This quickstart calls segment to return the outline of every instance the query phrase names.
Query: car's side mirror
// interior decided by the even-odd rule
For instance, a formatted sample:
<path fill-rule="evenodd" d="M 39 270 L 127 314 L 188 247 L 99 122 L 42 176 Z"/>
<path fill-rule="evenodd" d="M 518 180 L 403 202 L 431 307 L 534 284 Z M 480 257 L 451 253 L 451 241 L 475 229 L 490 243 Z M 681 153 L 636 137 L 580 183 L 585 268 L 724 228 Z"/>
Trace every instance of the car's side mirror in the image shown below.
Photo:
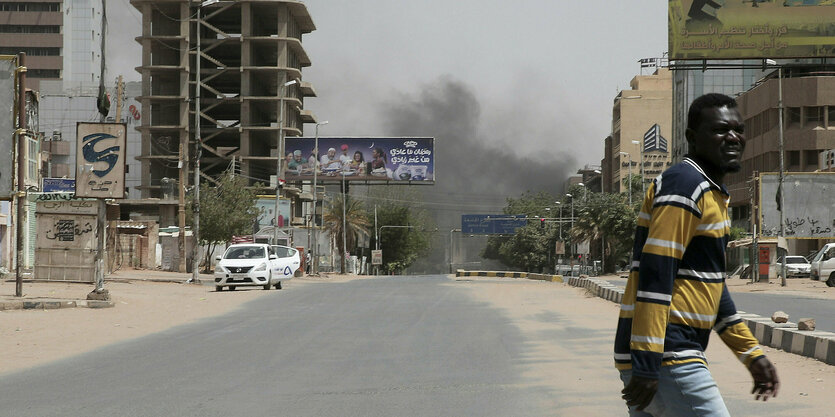
<path fill-rule="evenodd" d="M 216 262 L 217 261 L 219 261 L 223 258 L 219 255 L 215 257 Z"/>
<path fill-rule="evenodd" d="M 270 256 L 269 254 L 269 259 L 272 260 L 278 259 L 277 258 L 277 256 L 273 254 L 271 254 Z"/>

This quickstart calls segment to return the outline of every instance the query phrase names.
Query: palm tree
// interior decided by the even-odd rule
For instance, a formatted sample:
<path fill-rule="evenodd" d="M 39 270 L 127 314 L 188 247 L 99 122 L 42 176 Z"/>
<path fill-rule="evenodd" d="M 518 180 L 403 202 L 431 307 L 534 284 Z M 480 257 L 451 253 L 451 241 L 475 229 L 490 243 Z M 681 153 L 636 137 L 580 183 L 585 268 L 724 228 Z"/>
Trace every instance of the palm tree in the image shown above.
<path fill-rule="evenodd" d="M 345 251 L 352 252 L 356 247 L 357 240 L 359 236 L 368 236 L 369 233 L 368 228 L 370 225 L 363 206 L 360 201 L 348 199 L 347 196 L 338 195 L 331 200 L 330 205 L 324 214 L 323 219 L 323 225 L 325 229 L 336 243 L 338 251 L 342 254 L 341 267 L 341 273 L 345 273 L 346 268 L 345 261 Z M 347 248 L 343 247 L 343 223 L 346 226 L 345 232 L 345 240 Z M 344 204 L 345 221 L 343 222 L 343 206 Z"/>

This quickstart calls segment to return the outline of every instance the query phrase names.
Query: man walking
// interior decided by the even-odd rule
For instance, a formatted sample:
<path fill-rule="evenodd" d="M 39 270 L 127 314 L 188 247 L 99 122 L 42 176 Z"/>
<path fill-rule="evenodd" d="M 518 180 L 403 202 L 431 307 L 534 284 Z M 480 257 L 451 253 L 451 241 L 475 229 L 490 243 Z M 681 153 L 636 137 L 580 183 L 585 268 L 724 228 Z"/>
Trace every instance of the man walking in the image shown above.
<path fill-rule="evenodd" d="M 764 401 L 778 393 L 779 381 L 775 369 L 737 313 L 725 283 L 725 251 L 730 225 L 727 211 L 729 196 L 722 182 L 727 173 L 740 171 L 745 142 L 743 122 L 734 99 L 720 94 L 707 94 L 696 99 L 689 108 L 686 136 L 690 150 L 682 162 L 671 167 L 654 180 L 646 194 L 638 219 L 630 274 L 623 298 L 615 341 L 615 362 L 625 386 L 622 392 L 631 416 L 730 416 L 708 368 L 705 353 L 711 329 L 715 330 L 723 341 L 749 370 L 754 380 L 753 394 Z"/>

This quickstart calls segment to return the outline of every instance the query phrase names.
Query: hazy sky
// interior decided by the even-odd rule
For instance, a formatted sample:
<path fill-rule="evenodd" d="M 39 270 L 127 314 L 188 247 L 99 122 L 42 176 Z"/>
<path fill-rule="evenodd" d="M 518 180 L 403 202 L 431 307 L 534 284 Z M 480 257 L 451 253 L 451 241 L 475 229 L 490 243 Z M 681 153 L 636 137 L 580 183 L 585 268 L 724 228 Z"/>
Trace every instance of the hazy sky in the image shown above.
<path fill-rule="evenodd" d="M 314 84 L 319 98 L 306 100 L 305 107 L 330 124 L 320 129 L 322 135 L 401 135 L 384 115 L 394 106 L 414 104 L 428 91 L 446 88 L 451 83 L 468 91 L 477 104 L 472 142 L 497 151 L 542 161 L 554 159 L 574 171 L 586 164 L 599 164 L 603 150 L 602 140 L 610 131 L 612 101 L 618 89 L 627 88 L 632 77 L 640 72 L 637 59 L 660 56 L 666 49 L 666 3 L 655 0 L 612 1 L 608 0 L 558 1 L 537 0 L 501 1 L 487 0 L 311 0 L 305 2 L 318 29 L 302 40 L 314 65 L 304 69 L 304 79 Z M 108 0 L 109 35 L 108 42 L 108 80 L 121 73 L 129 80 L 140 79 L 134 68 L 140 64 L 140 47 L 133 39 L 140 34 L 140 14 L 125 0 Z"/>

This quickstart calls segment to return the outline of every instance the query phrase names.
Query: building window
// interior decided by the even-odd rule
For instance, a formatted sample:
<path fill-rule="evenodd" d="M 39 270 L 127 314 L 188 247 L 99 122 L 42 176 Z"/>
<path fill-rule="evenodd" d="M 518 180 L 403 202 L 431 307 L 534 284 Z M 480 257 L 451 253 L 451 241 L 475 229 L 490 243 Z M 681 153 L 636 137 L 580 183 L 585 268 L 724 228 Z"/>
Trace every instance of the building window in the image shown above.
<path fill-rule="evenodd" d="M 21 12 L 56 12 L 60 11 L 60 3 L 27 3 L 24 2 L 20 3 L 0 3 L 0 11 Z"/>
<path fill-rule="evenodd" d="M 60 70 L 54 69 L 27 69 L 27 76 L 34 78 L 60 78 Z"/>
<path fill-rule="evenodd" d="M 796 107 L 790 107 L 786 109 L 787 111 L 788 126 L 796 125 L 800 125 L 801 115 L 800 108 Z"/>
<path fill-rule="evenodd" d="M 54 47 L 22 47 L 24 48 L 16 47 L 0 47 L 0 55 L 15 55 L 21 52 L 23 52 L 30 56 L 60 56 L 60 48 Z"/>
<path fill-rule="evenodd" d="M 810 171 L 814 170 L 825 167 L 819 167 L 819 158 L 821 151 L 814 149 L 810 150 L 804 150 L 805 163 L 806 167 L 805 170 Z M 829 154 L 832 155 L 832 153 Z"/>
<path fill-rule="evenodd" d="M 48 25 L 0 25 L 0 33 L 60 33 L 60 26 Z"/>
<path fill-rule="evenodd" d="M 800 165 L 800 152 L 798 151 L 788 151 L 789 166 L 796 167 Z"/>
<path fill-rule="evenodd" d="M 823 126 L 823 112 L 824 108 L 819 106 L 813 107 L 806 107 L 804 112 L 805 118 L 805 126 L 812 127 L 819 126 Z"/>

